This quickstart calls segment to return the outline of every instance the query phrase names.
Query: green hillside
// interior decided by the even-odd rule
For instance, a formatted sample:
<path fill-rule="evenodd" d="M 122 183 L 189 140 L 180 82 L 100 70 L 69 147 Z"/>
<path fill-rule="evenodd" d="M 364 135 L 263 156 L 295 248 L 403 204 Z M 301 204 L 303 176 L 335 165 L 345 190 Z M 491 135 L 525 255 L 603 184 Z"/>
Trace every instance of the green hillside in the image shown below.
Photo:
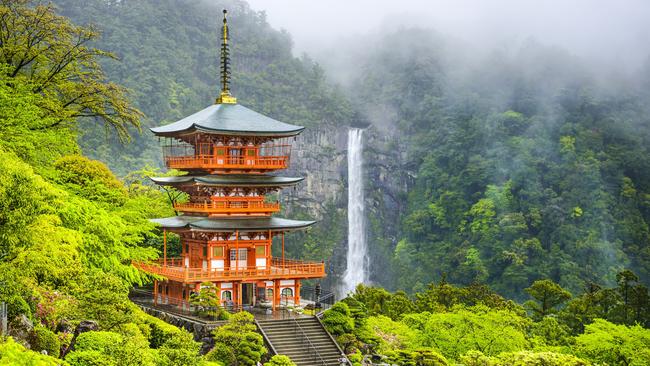
<path fill-rule="evenodd" d="M 273 118 L 304 126 L 335 125 L 347 122 L 352 112 L 350 104 L 336 89 L 326 82 L 323 70 L 308 57 L 296 58 L 291 53 L 291 40 L 288 34 L 271 28 L 262 13 L 251 10 L 246 3 L 238 1 L 219 1 L 208 3 L 186 0 L 161 0 L 110 2 L 99 0 L 55 0 L 61 13 L 79 24 L 92 24 L 103 34 L 95 43 L 100 47 L 113 53 L 121 62 L 106 61 L 104 68 L 109 79 L 131 89 L 133 103 L 146 115 L 142 121 L 143 134 L 133 134 L 134 142 L 123 147 L 115 139 L 90 125 L 82 125 L 80 144 L 85 154 L 105 162 L 120 176 L 147 165 L 160 165 L 161 154 L 156 141 L 146 128 L 178 120 L 211 104 L 218 95 L 218 31 L 221 24 L 221 10 L 227 7 L 231 15 L 232 58 L 233 62 L 232 90 L 239 103 Z"/>
<path fill-rule="evenodd" d="M 0 301 L 8 306 L 9 335 L 0 337 L 0 365 L 165 365 L 292 366 L 285 357 L 271 357 L 250 313 L 230 314 L 217 305 L 215 287 L 208 283 L 192 296 L 194 315 L 216 317 L 228 321 L 199 342 L 190 333 L 144 313 L 127 298 L 130 289 L 154 279 L 133 267 L 131 261 L 158 258 L 162 248 L 161 232 L 147 219 L 174 215 L 166 195 L 146 182 L 158 167 L 160 152 L 147 127 L 178 119 L 209 104 L 217 94 L 216 32 L 222 6 L 231 10 L 234 45 L 234 93 L 242 104 L 275 118 L 334 132 L 359 119 L 370 121 L 369 140 L 383 143 L 366 149 L 371 255 L 383 264 L 372 269 L 371 277 L 384 288 L 362 285 L 323 314 L 322 321 L 356 366 L 365 358 L 400 365 L 478 366 L 533 365 L 650 365 L 650 245 L 650 175 L 649 70 L 635 71 L 629 82 L 613 83 L 565 52 L 534 43 L 508 54 L 495 53 L 471 61 L 445 38 L 430 31 L 413 29 L 382 36 L 354 66 L 359 70 L 346 91 L 330 84 L 323 69 L 306 57 L 292 57 L 290 35 L 272 29 L 261 14 L 240 2 L 206 4 L 188 0 L 56 1 L 57 8 L 27 0 L 0 0 Z M 328 202 L 321 226 L 290 244 L 293 251 L 313 256 L 330 254 L 344 235 L 344 209 Z M 171 236 L 170 251 L 179 251 L 179 242 Z M 380 122 L 372 110 L 389 111 Z"/>
<path fill-rule="evenodd" d="M 549 278 L 578 293 L 589 283 L 612 286 L 619 271 L 631 268 L 645 284 L 650 283 L 650 173 L 650 125 L 647 88 L 648 70 L 634 71 L 629 79 L 639 81 L 616 84 L 605 76 L 590 72 L 590 66 L 561 50 L 532 42 L 472 59 L 472 52 L 429 30 L 413 29 L 383 36 L 364 57 L 350 93 L 354 105 L 363 110 L 387 110 L 394 114 L 394 142 L 406 155 L 398 176 L 412 177 L 405 191 L 391 193 L 393 197 L 403 194 L 396 241 L 386 244 L 395 270 L 395 282 L 385 284 L 403 290 L 422 290 L 427 283 L 446 275 L 446 280 L 457 284 L 486 283 L 503 296 L 524 299 L 523 291 L 534 279 Z M 381 189 L 380 183 L 369 181 L 369 185 Z M 387 236 L 380 231 L 375 237 Z"/>

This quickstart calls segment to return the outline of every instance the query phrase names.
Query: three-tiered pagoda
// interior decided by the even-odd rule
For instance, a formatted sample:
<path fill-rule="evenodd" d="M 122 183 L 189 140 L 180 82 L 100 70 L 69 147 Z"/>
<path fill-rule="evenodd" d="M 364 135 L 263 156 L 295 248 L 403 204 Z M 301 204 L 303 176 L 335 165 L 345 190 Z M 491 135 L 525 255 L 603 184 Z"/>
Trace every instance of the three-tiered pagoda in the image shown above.
<path fill-rule="evenodd" d="M 213 282 L 219 290 L 222 304 L 236 308 L 264 303 L 274 309 L 283 304 L 300 304 L 300 280 L 325 277 L 324 263 L 293 260 L 284 258 L 284 233 L 309 227 L 315 221 L 297 221 L 271 216 L 280 210 L 280 203 L 271 201 L 267 195 L 299 183 L 303 178 L 283 177 L 269 174 L 289 167 L 291 142 L 305 128 L 277 121 L 239 105 L 229 90 L 230 67 L 229 62 L 228 26 L 224 9 L 221 55 L 221 93 L 215 104 L 174 123 L 150 129 L 154 134 L 165 139 L 164 158 L 167 167 L 188 172 L 188 175 L 169 177 L 151 177 L 153 181 L 162 186 L 175 188 L 189 195 L 188 203 L 174 203 L 174 209 L 182 215 L 152 220 L 163 228 L 165 240 L 163 258 L 155 262 L 134 262 L 135 267 L 147 272 L 161 276 L 166 280 L 154 282 L 154 301 L 182 305 L 186 305 L 192 292 L 200 290 L 201 282 Z M 181 258 L 167 258 L 166 232 L 174 232 L 181 237 Z M 274 236 L 282 246 L 281 257 L 272 257 L 272 244 Z"/>

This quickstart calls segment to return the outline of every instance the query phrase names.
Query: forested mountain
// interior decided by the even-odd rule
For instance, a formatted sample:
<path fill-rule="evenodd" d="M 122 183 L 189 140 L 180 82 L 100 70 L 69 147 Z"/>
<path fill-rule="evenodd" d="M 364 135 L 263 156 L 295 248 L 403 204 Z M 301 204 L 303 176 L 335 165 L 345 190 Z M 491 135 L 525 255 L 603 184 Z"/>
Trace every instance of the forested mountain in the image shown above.
<path fill-rule="evenodd" d="M 82 127 L 80 143 L 83 151 L 91 157 L 104 161 L 120 176 L 146 165 L 160 165 L 161 154 L 157 143 L 146 128 L 178 120 L 211 104 L 218 95 L 218 48 L 222 9 L 227 8 L 231 15 L 233 93 L 241 104 L 273 118 L 305 126 L 324 124 L 336 125 L 349 121 L 352 111 L 349 102 L 330 84 L 326 83 L 323 70 L 308 57 L 296 58 L 291 53 L 291 40 L 289 34 L 270 28 L 263 13 L 252 10 L 245 2 L 237 1 L 204 2 L 184 0 L 107 1 L 100 0 L 55 0 L 60 12 L 79 24 L 91 24 L 103 34 L 96 42 L 98 46 L 113 53 L 121 62 L 105 61 L 104 68 L 108 78 L 131 89 L 134 103 L 144 114 L 142 122 L 143 134 L 133 134 L 134 142 L 123 146 L 114 139 L 90 125 Z"/>
<path fill-rule="evenodd" d="M 413 178 L 401 193 L 404 200 L 399 224 L 391 225 L 397 239 L 385 242 L 386 232 L 375 233 L 377 251 L 394 269 L 393 280 L 377 279 L 390 288 L 416 290 L 445 273 L 451 283 L 487 282 L 504 295 L 519 297 L 534 279 L 552 278 L 573 291 L 580 291 L 588 281 L 612 285 L 616 272 L 631 267 L 647 284 L 650 253 L 648 242 L 648 124 L 642 71 L 629 76 L 634 82 L 614 84 L 589 72 L 588 65 L 564 51 L 532 41 L 507 49 L 477 55 L 430 30 L 412 29 L 384 35 L 361 59 L 346 63 L 359 71 L 344 94 L 325 80 L 324 71 L 310 59 L 292 57 L 290 35 L 271 29 L 263 15 L 250 9 L 245 3 L 211 4 L 177 1 L 84 2 L 85 7 L 75 0 L 59 0 L 57 6 L 77 23 L 93 23 L 103 33 L 97 43 L 117 56 L 122 62 L 105 62 L 107 77 L 132 89 L 136 107 L 144 112 L 143 134 L 134 134 L 134 142 L 123 146 L 114 140 L 107 142 L 104 131 L 82 127 L 81 145 L 84 152 L 104 161 L 121 175 L 145 165 L 159 165 L 159 150 L 146 127 L 175 120 L 206 106 L 217 93 L 216 44 L 220 8 L 228 6 L 232 12 L 234 76 L 233 88 L 241 103 L 275 118 L 313 127 L 353 124 L 357 118 L 352 106 L 365 114 L 364 120 L 374 123 L 379 135 L 387 134 L 407 156 L 396 168 Z M 388 125 L 397 129 L 398 134 L 384 132 Z"/>
<path fill-rule="evenodd" d="M 445 273 L 451 283 L 486 282 L 505 295 L 523 297 L 522 289 L 538 278 L 552 278 L 573 291 L 580 291 L 588 281 L 612 285 L 616 272 L 631 267 L 647 284 L 650 255 L 648 244 L 648 146 L 647 95 L 642 93 L 644 76 L 641 70 L 628 78 L 637 81 L 615 84 L 590 72 L 586 63 L 567 52 L 532 41 L 507 49 L 476 55 L 433 31 L 412 29 L 384 35 L 362 58 L 346 64 L 359 69 L 345 94 L 325 81 L 323 70 L 310 59 L 292 57 L 290 35 L 271 29 L 263 14 L 251 10 L 244 2 L 208 4 L 178 1 L 84 2 L 61 0 L 56 2 L 62 12 L 80 24 L 93 23 L 103 33 L 97 43 L 117 56 L 122 62 L 105 62 L 107 77 L 132 89 L 135 105 L 144 112 L 143 127 L 175 120 L 206 106 L 217 93 L 216 44 L 220 8 L 227 6 L 232 12 L 234 76 L 233 88 L 241 103 L 275 118 L 312 127 L 346 125 L 357 120 L 352 105 L 382 134 L 387 124 L 397 129 L 398 135 L 387 133 L 407 156 L 397 168 L 412 179 L 400 194 L 407 195 L 399 223 L 391 226 L 398 237 L 387 243 L 384 231 L 375 236 L 377 250 L 394 269 L 394 282 L 381 277 L 378 281 L 392 288 L 416 290 Z M 108 163 L 120 176 L 146 165 L 159 165 L 159 150 L 148 131 L 134 135 L 134 142 L 123 146 L 113 139 L 107 143 L 104 131 L 82 127 L 81 150 Z M 388 112 L 378 118 L 377 110 Z"/>
<path fill-rule="evenodd" d="M 402 172 L 398 175 L 411 177 L 407 188 L 390 195 L 405 197 L 397 241 L 391 243 L 396 283 L 390 284 L 401 290 L 421 290 L 425 284 L 446 274 L 447 281 L 463 284 L 486 283 L 501 294 L 521 299 L 522 289 L 538 278 L 550 278 L 577 293 L 588 283 L 613 284 L 616 272 L 631 267 L 646 284 L 650 279 L 649 211 L 650 125 L 648 105 L 648 70 L 634 70 L 626 81 L 620 73 L 592 72 L 589 64 L 564 51 L 532 41 L 486 53 L 474 52 L 430 30 L 412 29 L 384 35 L 368 50 L 349 91 L 353 104 L 375 118 L 378 129 L 390 129 L 395 149 L 407 157 L 395 168 Z M 370 151 L 368 156 L 393 153 Z M 618 75 L 611 79 L 601 75 Z"/>

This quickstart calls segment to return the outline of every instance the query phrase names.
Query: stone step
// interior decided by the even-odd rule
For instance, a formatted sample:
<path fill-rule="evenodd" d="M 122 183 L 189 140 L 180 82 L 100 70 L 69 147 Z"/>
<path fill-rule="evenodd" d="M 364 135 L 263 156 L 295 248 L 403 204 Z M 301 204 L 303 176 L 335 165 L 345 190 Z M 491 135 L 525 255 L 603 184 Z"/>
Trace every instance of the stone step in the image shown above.
<path fill-rule="evenodd" d="M 266 335 L 268 340 L 273 346 L 277 353 L 288 356 L 295 363 L 299 366 L 312 366 L 327 365 L 340 365 L 339 360 L 341 356 L 339 349 L 327 332 L 321 325 L 316 318 L 302 318 L 298 319 L 265 320 L 257 322 Z M 305 342 L 305 337 L 308 339 L 309 343 Z M 311 343 L 311 347 L 307 344 Z"/>
<path fill-rule="evenodd" d="M 277 334 L 273 333 L 271 336 L 267 332 L 267 336 L 271 339 L 291 339 L 300 338 L 304 337 L 303 334 L 297 333 L 299 334 L 295 334 L 294 332 L 286 332 L 288 333 L 283 333 Z M 307 333 L 305 332 L 306 337 L 310 339 L 323 339 L 328 340 L 330 339 L 328 335 L 327 334 L 313 333 Z"/>

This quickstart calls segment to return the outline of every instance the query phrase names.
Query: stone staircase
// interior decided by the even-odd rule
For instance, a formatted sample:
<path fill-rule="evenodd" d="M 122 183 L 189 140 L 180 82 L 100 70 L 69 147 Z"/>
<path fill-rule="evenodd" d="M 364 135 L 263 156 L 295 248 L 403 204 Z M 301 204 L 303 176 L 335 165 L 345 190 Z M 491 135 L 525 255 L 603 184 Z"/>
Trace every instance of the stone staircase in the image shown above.
<path fill-rule="evenodd" d="M 269 320 L 258 320 L 257 323 L 265 339 L 271 347 L 271 352 L 275 354 L 287 355 L 297 366 L 337 366 L 341 365 L 342 352 L 338 346 L 316 317 L 306 317 L 300 318 Z M 346 359 L 347 365 L 351 364 Z"/>

